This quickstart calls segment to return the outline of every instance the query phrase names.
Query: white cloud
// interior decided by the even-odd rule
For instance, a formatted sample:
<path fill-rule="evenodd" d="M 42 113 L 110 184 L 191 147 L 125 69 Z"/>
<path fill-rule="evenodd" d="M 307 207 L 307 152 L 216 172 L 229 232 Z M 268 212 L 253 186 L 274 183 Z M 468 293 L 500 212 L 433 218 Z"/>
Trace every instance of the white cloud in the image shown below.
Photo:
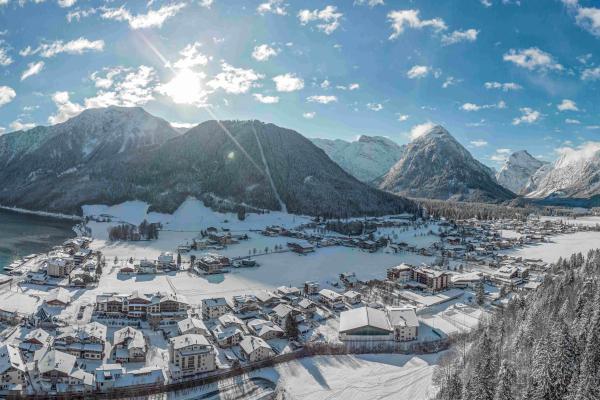
<path fill-rule="evenodd" d="M 519 90 L 523 89 L 521 88 L 523 87 L 513 82 L 499 83 L 501 82 L 485 82 L 484 85 L 486 89 L 500 89 L 505 92 Z"/>
<path fill-rule="evenodd" d="M 16 119 L 18 120 L 13 121 L 9 126 L 11 130 L 16 131 L 23 130 L 25 131 L 33 128 L 37 125 L 34 123 L 25 123 L 20 119 Z"/>
<path fill-rule="evenodd" d="M 190 129 L 196 126 L 198 124 L 194 123 L 181 122 L 173 121 L 175 122 L 170 122 L 170 124 L 173 128 L 180 129 Z"/>
<path fill-rule="evenodd" d="M 542 116 L 540 112 L 532 109 L 528 107 L 523 107 L 525 108 L 520 108 L 520 110 L 522 114 L 521 116 L 514 119 L 513 120 L 512 124 L 515 125 L 519 125 L 523 123 L 531 124 L 539 120 Z"/>
<path fill-rule="evenodd" d="M 541 71 L 554 70 L 561 71 L 565 68 L 555 61 L 552 55 L 543 51 L 536 47 L 532 47 L 530 48 L 517 50 L 511 49 L 503 55 L 503 60 L 506 61 L 511 62 L 520 67 L 530 70 L 537 70 Z"/>
<path fill-rule="evenodd" d="M 443 35 L 441 40 L 443 45 L 449 45 L 458 43 L 463 42 L 474 42 L 477 38 L 479 31 L 475 29 L 467 29 L 469 30 L 461 31 L 457 30 L 452 32 L 453 33 L 447 35 Z"/>
<path fill-rule="evenodd" d="M 61 39 L 50 43 L 44 43 L 40 45 L 35 49 L 33 49 L 29 46 L 19 52 L 21 56 L 27 56 L 39 54 L 41 57 L 50 58 L 62 53 L 77 55 L 87 52 L 100 52 L 104 50 L 105 42 L 102 40 L 91 41 L 83 37 L 67 42 L 63 42 Z"/>
<path fill-rule="evenodd" d="M 480 0 L 480 2 L 483 6 L 487 7 L 491 7 L 492 5 L 492 4 L 491 0 Z"/>
<path fill-rule="evenodd" d="M 371 110 L 376 112 L 381 110 L 384 108 L 382 104 L 380 103 L 367 103 L 366 107 Z"/>
<path fill-rule="evenodd" d="M 579 110 L 576 104 L 573 100 L 567 99 L 563 99 L 561 103 L 557 105 L 557 109 L 560 111 L 579 111 Z"/>
<path fill-rule="evenodd" d="M 585 81 L 591 81 L 600 80 L 600 67 L 596 67 L 594 68 L 589 68 L 582 71 L 581 75 L 581 79 Z"/>
<path fill-rule="evenodd" d="M 321 82 L 320 87 L 323 89 L 328 89 L 331 85 L 330 81 L 326 79 Z"/>
<path fill-rule="evenodd" d="M 495 104 L 489 104 L 479 105 L 474 103 L 470 103 L 468 102 L 461 105 L 460 109 L 467 112 L 478 111 L 484 109 L 492 109 L 496 108 L 498 109 L 502 109 L 506 108 L 506 103 L 502 100 Z"/>
<path fill-rule="evenodd" d="M 100 71 L 96 71 L 91 74 L 90 78 L 94 83 L 94 85 L 98 88 L 104 89 L 108 89 L 113 86 L 114 82 L 114 78 L 123 72 L 129 70 L 123 67 L 119 66 L 118 67 L 108 68 L 103 69 L 103 72 L 105 72 L 104 76 L 101 75 Z"/>
<path fill-rule="evenodd" d="M 255 46 L 253 51 L 252 53 L 252 57 L 258 61 L 266 61 L 271 57 L 276 56 L 279 52 L 278 50 L 266 44 L 262 44 L 262 45 Z"/>
<path fill-rule="evenodd" d="M 419 65 L 415 65 L 406 74 L 409 79 L 418 79 L 423 78 L 427 76 L 431 70 L 431 68 L 427 66 Z"/>
<path fill-rule="evenodd" d="M 403 122 L 409 119 L 409 115 L 403 114 L 398 114 L 398 121 Z"/>
<path fill-rule="evenodd" d="M 98 9 L 94 8 L 89 8 L 91 9 L 69 11 L 66 16 L 67 21 L 70 23 L 75 20 L 79 21 L 83 18 L 84 18 L 88 17 L 97 13 Z"/>
<path fill-rule="evenodd" d="M 316 115 L 316 113 L 314 112 L 306 112 L 302 114 L 305 119 L 313 119 Z"/>
<path fill-rule="evenodd" d="M 5 47 L 1 46 L 3 45 L 3 41 L 0 41 L 0 66 L 7 66 L 13 63 L 13 60 L 8 53 L 8 51 Z"/>
<path fill-rule="evenodd" d="M 224 62 L 221 63 L 222 72 L 218 74 L 206 84 L 214 89 L 222 88 L 225 92 L 233 94 L 240 94 L 248 92 L 252 88 L 258 86 L 258 81 L 265 77 L 251 69 L 236 68 Z"/>
<path fill-rule="evenodd" d="M 586 65 L 591 59 L 593 55 L 590 53 L 588 53 L 577 57 L 577 60 L 582 64 Z"/>
<path fill-rule="evenodd" d="M 181 58 L 176 61 L 173 65 L 174 68 L 181 69 L 188 69 L 193 68 L 199 66 L 204 66 L 209 62 L 209 57 L 199 51 L 202 46 L 201 42 L 195 42 L 187 45 L 179 52 Z"/>
<path fill-rule="evenodd" d="M 300 10 L 297 16 L 299 18 L 301 25 L 306 25 L 311 22 L 317 22 L 317 29 L 328 35 L 334 32 L 340 25 L 340 19 L 342 18 L 343 14 L 337 11 L 337 7 L 330 5 L 321 10 L 316 9 L 311 11 L 307 9 Z"/>
<path fill-rule="evenodd" d="M 69 119 L 77 115 L 82 112 L 85 108 L 78 104 L 71 102 L 70 99 L 69 93 L 65 91 L 60 92 L 56 92 L 52 95 L 52 99 L 55 104 L 57 108 L 56 114 L 52 115 L 47 119 L 50 124 L 56 124 L 64 122 Z"/>
<path fill-rule="evenodd" d="M 360 85 L 357 83 L 352 83 L 348 86 L 348 90 L 352 91 L 355 90 L 356 90 L 360 88 Z"/>
<path fill-rule="evenodd" d="M 437 32 L 448 29 L 442 18 L 435 18 L 427 20 L 421 20 L 419 16 L 419 10 L 410 9 L 408 10 L 397 10 L 389 12 L 387 16 L 389 22 L 390 20 L 393 32 L 389 37 L 390 41 L 399 37 L 404 32 L 406 28 L 420 29 L 428 27 L 432 28 L 432 29 Z"/>
<path fill-rule="evenodd" d="M 199 0 L 199 2 L 200 6 L 206 8 L 210 8 L 214 2 L 214 0 Z"/>
<path fill-rule="evenodd" d="M 274 104 L 279 102 L 279 97 L 277 96 L 272 96 L 264 95 L 259 93 L 255 93 L 254 95 L 253 93 L 254 98 L 259 102 L 265 104 Z"/>
<path fill-rule="evenodd" d="M 72 6 L 78 1 L 76 0 L 58 0 L 57 2 L 60 7 L 67 8 Z"/>
<path fill-rule="evenodd" d="M 260 4 L 257 8 L 257 12 L 262 15 L 269 13 L 280 15 L 286 15 L 287 13 L 286 7 L 288 6 L 283 3 L 283 0 L 268 0 L 268 1 Z"/>
<path fill-rule="evenodd" d="M 469 143 L 475 147 L 483 147 L 488 145 L 488 142 L 484 140 L 478 139 L 480 140 L 474 140 Z"/>
<path fill-rule="evenodd" d="M 566 120 L 565 118 L 565 123 L 570 124 L 575 124 L 579 125 L 581 122 L 579 120 L 575 119 L 571 119 L 567 118 Z"/>
<path fill-rule="evenodd" d="M 104 19 L 109 19 L 119 21 L 126 21 L 132 29 L 142 29 L 156 27 L 161 28 L 165 21 L 179 13 L 186 5 L 184 2 L 168 4 L 155 10 L 151 10 L 144 14 L 133 15 L 130 11 L 123 6 L 119 8 L 103 8 L 101 16 Z"/>
<path fill-rule="evenodd" d="M 291 73 L 286 73 L 286 74 L 275 76 L 273 79 L 276 85 L 276 90 L 280 92 L 290 92 L 300 90 L 304 88 L 304 80 Z"/>
<path fill-rule="evenodd" d="M 11 102 L 16 96 L 16 92 L 11 87 L 5 86 L 0 86 L 0 107 Z"/>
<path fill-rule="evenodd" d="M 595 36 L 600 37 L 600 8 L 588 7 L 578 7 L 576 17 L 576 23 L 583 28 Z"/>
<path fill-rule="evenodd" d="M 447 88 L 451 86 L 453 86 L 463 81 L 461 80 L 463 79 L 458 79 L 454 77 L 450 76 L 446 78 L 446 79 L 442 85 L 442 88 L 446 89 Z"/>
<path fill-rule="evenodd" d="M 323 104 L 328 104 L 333 102 L 337 102 L 337 97 L 333 95 L 316 95 L 307 97 L 307 102 L 313 102 Z"/>
<path fill-rule="evenodd" d="M 586 142 L 575 148 L 571 147 L 564 147 L 554 150 L 559 154 L 561 162 L 564 165 L 570 164 L 579 160 L 584 160 L 589 159 L 595 156 L 600 150 L 600 142 Z"/>
<path fill-rule="evenodd" d="M 356 5 L 367 5 L 370 7 L 374 7 L 378 5 L 385 5 L 384 0 L 355 0 L 354 3 Z"/>
<path fill-rule="evenodd" d="M 411 128 L 410 135 L 409 135 L 411 140 L 414 140 L 422 136 L 432 129 L 435 125 L 435 124 L 431 122 L 427 122 L 425 123 L 416 125 Z"/>
<path fill-rule="evenodd" d="M 36 75 L 40 73 L 44 67 L 45 63 L 42 61 L 38 61 L 40 62 L 35 62 L 29 63 L 27 68 L 22 74 L 20 80 L 22 81 L 32 76 Z"/>
<path fill-rule="evenodd" d="M 511 153 L 511 149 L 505 148 L 497 148 L 495 154 L 491 155 L 490 158 L 491 160 L 496 162 L 499 163 L 504 163 L 507 159 L 510 153 Z"/>

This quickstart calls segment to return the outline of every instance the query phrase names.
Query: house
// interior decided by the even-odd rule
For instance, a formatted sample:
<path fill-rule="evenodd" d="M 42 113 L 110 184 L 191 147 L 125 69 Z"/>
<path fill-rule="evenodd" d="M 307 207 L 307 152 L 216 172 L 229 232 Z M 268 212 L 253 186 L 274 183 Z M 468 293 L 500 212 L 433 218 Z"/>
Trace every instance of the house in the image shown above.
<path fill-rule="evenodd" d="M 304 255 L 315 251 L 314 246 L 307 242 L 287 242 L 287 247 L 292 251 L 296 253 Z"/>
<path fill-rule="evenodd" d="M 300 295 L 300 291 L 298 288 L 290 286 L 281 286 L 276 289 L 277 294 L 281 296 L 282 297 L 287 297 L 291 296 L 293 297 L 298 296 Z"/>
<path fill-rule="evenodd" d="M 104 364 L 95 369 L 95 380 L 97 389 L 102 392 L 115 388 L 122 388 L 134 386 L 155 385 L 160 385 L 164 384 L 165 380 L 163 369 L 157 366 L 145 367 L 135 370 L 128 371 L 119 364 Z"/>
<path fill-rule="evenodd" d="M 258 337 L 252 336 L 247 336 L 240 342 L 240 349 L 242 354 L 248 362 L 256 362 L 265 360 L 273 357 L 275 353 L 269 344 L 264 340 Z"/>
<path fill-rule="evenodd" d="M 308 281 L 307 280 L 304 284 L 304 293 L 307 295 L 313 295 L 318 293 L 320 286 L 318 282 Z"/>
<path fill-rule="evenodd" d="M 212 330 L 212 334 L 219 347 L 226 348 L 239 344 L 243 337 L 243 331 L 236 325 L 224 326 L 220 325 L 216 325 Z"/>
<path fill-rule="evenodd" d="M 0 346 L 0 391 L 6 391 L 19 390 L 27 384 L 26 375 L 27 372 L 25 363 L 18 348 L 9 344 L 4 344 Z"/>
<path fill-rule="evenodd" d="M 287 322 L 287 318 L 294 317 L 300 313 L 290 306 L 286 304 L 280 304 L 275 307 L 270 315 L 270 319 L 276 324 L 280 326 L 285 327 Z"/>
<path fill-rule="evenodd" d="M 156 265 L 154 261 L 143 259 L 145 260 L 140 260 L 139 264 L 136 265 L 135 268 L 138 274 L 155 274 L 157 273 L 157 269 Z"/>
<path fill-rule="evenodd" d="M 129 326 L 115 331 L 113 338 L 113 358 L 118 362 L 142 362 L 146 360 L 147 345 L 145 337 L 141 331 Z"/>
<path fill-rule="evenodd" d="M 198 268 L 207 274 L 214 274 L 223 272 L 223 269 L 231 265 L 230 259 L 224 256 L 214 253 L 208 253 L 199 257 L 196 262 Z"/>
<path fill-rule="evenodd" d="M 270 307 L 274 306 L 279 303 L 281 299 L 276 295 L 272 292 L 264 290 L 265 291 L 260 291 L 256 296 L 259 303 L 264 306 L 269 307 Z"/>
<path fill-rule="evenodd" d="M 344 300 L 347 304 L 352 305 L 359 304 L 361 301 L 361 294 L 355 291 L 351 290 L 346 292 L 343 295 Z"/>
<path fill-rule="evenodd" d="M 189 317 L 183 320 L 182 320 L 177 323 L 178 327 L 178 330 L 181 335 L 188 334 L 197 334 L 207 336 L 210 334 L 208 329 L 202 320 L 197 318 Z"/>
<path fill-rule="evenodd" d="M 54 347 L 58 350 L 63 351 L 78 358 L 103 360 L 104 356 L 104 351 L 107 335 L 107 327 L 97 322 L 92 322 L 82 326 L 69 326 L 61 329 L 59 334 L 54 341 Z"/>
<path fill-rule="evenodd" d="M 222 297 L 218 298 L 210 298 L 202 300 L 202 316 L 203 320 L 207 320 L 217 318 L 231 311 L 231 309 L 225 298 Z"/>
<path fill-rule="evenodd" d="M 41 328 L 37 328 L 29 332 L 22 340 L 19 345 L 20 349 L 25 352 L 34 352 L 38 350 L 43 347 L 51 347 L 54 338 L 47 332 Z"/>
<path fill-rule="evenodd" d="M 388 317 L 393 330 L 393 339 L 397 341 L 409 341 L 416 340 L 418 337 L 419 322 L 416 315 L 415 309 L 411 307 L 391 307 L 387 309 Z"/>
<path fill-rule="evenodd" d="M 233 296 L 233 302 L 235 311 L 238 313 L 244 314 L 256 312 L 260 310 L 260 306 L 259 306 L 257 297 L 253 295 L 247 294 L 245 295 L 239 295 Z"/>
<path fill-rule="evenodd" d="M 329 289 L 322 289 L 319 293 L 319 300 L 324 304 L 333 309 L 338 309 L 344 307 L 344 297 L 340 294 Z"/>
<path fill-rule="evenodd" d="M 388 318 L 385 311 L 364 306 L 347 311 L 343 311 L 340 315 L 339 334 L 340 341 L 368 341 L 391 340 L 393 336 L 393 329 Z"/>
<path fill-rule="evenodd" d="M 124 275 L 133 275 L 135 272 L 135 266 L 132 266 L 134 265 L 128 263 L 119 269 L 119 274 Z"/>
<path fill-rule="evenodd" d="M 297 307 L 305 316 L 310 318 L 314 313 L 315 312 L 317 307 L 315 303 L 307 298 L 304 298 L 298 302 Z"/>
<path fill-rule="evenodd" d="M 163 252 L 158 256 L 157 263 L 157 267 L 161 269 L 169 269 L 173 266 L 175 265 L 174 260 L 173 253 L 169 252 Z"/>
<path fill-rule="evenodd" d="M 59 307 L 63 308 L 70 304 L 71 300 L 71 296 L 69 292 L 62 287 L 58 287 L 48 292 L 48 295 L 45 300 L 45 304 L 51 307 Z"/>
<path fill-rule="evenodd" d="M 249 331 L 254 335 L 264 340 L 268 340 L 278 338 L 284 336 L 284 332 L 282 328 L 275 324 L 271 321 L 266 320 L 257 318 L 250 321 L 247 324 Z"/>
<path fill-rule="evenodd" d="M 73 390 L 88 391 L 94 388 L 94 376 L 76 367 L 76 357 L 70 354 L 55 349 L 43 348 L 35 352 L 34 357 L 34 365 L 40 380 L 44 383 L 51 385 L 49 389 L 59 391 Z"/>
<path fill-rule="evenodd" d="M 171 338 L 169 341 L 169 349 L 170 361 L 175 366 L 174 371 L 178 375 L 185 376 L 194 375 L 200 373 L 212 371 L 216 369 L 216 358 L 214 348 L 203 335 L 193 334 L 186 334 Z"/>
<path fill-rule="evenodd" d="M 223 326 L 223 327 L 227 327 L 234 326 L 242 329 L 246 328 L 244 323 L 240 318 L 230 312 L 219 317 L 218 320 L 219 324 Z"/>
<path fill-rule="evenodd" d="M 81 265 L 91 256 L 92 252 L 90 249 L 86 248 L 81 248 L 80 250 L 76 252 L 73 256 L 73 261 L 75 266 L 79 266 Z"/>

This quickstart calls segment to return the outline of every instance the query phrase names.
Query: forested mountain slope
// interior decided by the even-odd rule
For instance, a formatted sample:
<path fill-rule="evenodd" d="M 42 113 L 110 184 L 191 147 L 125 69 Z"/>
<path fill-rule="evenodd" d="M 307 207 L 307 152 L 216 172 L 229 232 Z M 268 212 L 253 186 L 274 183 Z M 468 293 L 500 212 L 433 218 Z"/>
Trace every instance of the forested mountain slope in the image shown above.
<path fill-rule="evenodd" d="M 553 266 L 544 283 L 538 290 L 526 295 L 519 296 L 504 309 L 497 311 L 489 325 L 476 331 L 468 342 L 456 345 L 452 356 L 443 361 L 436 374 L 436 382 L 440 390 L 436 399 L 445 400 L 510 400 L 514 399 L 533 400 L 592 400 L 600 397 L 600 250 L 589 251 L 586 258 L 579 254 L 560 260 Z"/>

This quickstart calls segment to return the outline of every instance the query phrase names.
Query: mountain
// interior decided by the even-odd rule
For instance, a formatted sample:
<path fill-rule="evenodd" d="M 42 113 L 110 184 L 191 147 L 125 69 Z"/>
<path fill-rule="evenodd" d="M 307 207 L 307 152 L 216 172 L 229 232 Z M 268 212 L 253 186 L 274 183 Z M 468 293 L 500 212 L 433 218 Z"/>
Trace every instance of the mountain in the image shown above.
<path fill-rule="evenodd" d="M 313 143 L 325 151 L 327 155 L 347 172 L 363 182 L 370 182 L 384 175 L 400 158 L 404 147 L 397 144 L 391 140 L 380 136 L 369 136 L 361 135 L 356 141 L 350 142 L 338 139 L 333 140 L 327 139 L 311 139 Z"/>
<path fill-rule="evenodd" d="M 447 130 L 440 126 L 436 126 L 431 129 L 407 145 L 402 157 L 381 180 L 379 185 L 381 189 L 411 197 L 458 200 L 463 201 L 475 201 L 496 202 L 510 199 L 515 197 L 513 193 L 498 184 L 493 177 L 493 171 L 476 160 L 472 156 Z"/>
<path fill-rule="evenodd" d="M 556 198 L 589 199 L 600 196 L 600 147 L 592 145 L 580 150 L 570 150 L 566 151 L 547 169 L 538 171 L 529 183 L 527 197 L 536 198 L 544 198 L 551 197 Z"/>
<path fill-rule="evenodd" d="M 525 149 L 511 154 L 502 167 L 496 174 L 496 179 L 499 184 L 517 194 L 521 193 L 525 188 L 534 174 L 544 165 L 546 164 L 530 155 Z"/>
<path fill-rule="evenodd" d="M 172 213 L 188 196 L 196 196 L 216 208 L 235 209 L 240 203 L 250 208 L 287 211 L 300 214 L 338 216 L 391 213 L 414 210 L 412 201 L 369 187 L 346 173 L 321 150 L 297 132 L 256 121 L 207 121 L 181 135 L 164 120 L 154 117 L 139 108 L 112 108 L 89 110 L 62 124 L 38 128 L 39 133 L 16 132 L 0 138 L 0 165 L 6 165 L 0 172 L 0 204 L 38 210 L 73 213 L 80 213 L 83 204 L 115 204 L 129 200 L 142 200 L 148 202 L 153 210 Z"/>

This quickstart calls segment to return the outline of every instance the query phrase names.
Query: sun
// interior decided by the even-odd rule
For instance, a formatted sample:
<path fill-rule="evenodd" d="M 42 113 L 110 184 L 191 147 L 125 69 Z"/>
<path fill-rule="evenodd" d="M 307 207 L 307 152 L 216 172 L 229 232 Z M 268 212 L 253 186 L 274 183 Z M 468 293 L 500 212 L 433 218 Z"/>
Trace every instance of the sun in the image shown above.
<path fill-rule="evenodd" d="M 203 85 L 203 81 L 205 74 L 201 72 L 195 72 L 189 69 L 183 69 L 178 71 L 170 81 L 165 84 L 159 86 L 157 90 L 161 93 L 170 97 L 172 101 L 178 104 L 196 105 L 198 106 L 205 103 L 207 93 Z"/>

